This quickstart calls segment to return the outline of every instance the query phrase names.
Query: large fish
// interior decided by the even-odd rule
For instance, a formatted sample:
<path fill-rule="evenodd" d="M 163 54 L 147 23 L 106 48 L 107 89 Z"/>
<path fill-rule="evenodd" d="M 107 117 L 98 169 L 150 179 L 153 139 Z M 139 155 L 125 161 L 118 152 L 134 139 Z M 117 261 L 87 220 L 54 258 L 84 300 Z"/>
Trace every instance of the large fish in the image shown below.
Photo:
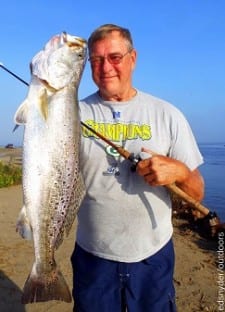
<path fill-rule="evenodd" d="M 79 167 L 80 122 L 78 114 L 77 91 L 85 63 L 87 46 L 84 39 L 64 33 L 53 37 L 37 55 L 31 61 L 31 80 L 27 97 L 18 109 L 15 115 L 15 123 L 24 124 L 23 157 L 23 185 L 24 205 L 20 213 L 17 223 L 17 231 L 25 238 L 33 238 L 35 259 L 31 272 L 27 279 L 23 290 L 22 303 L 27 303 L 54 300 L 71 301 L 71 294 L 62 274 L 58 268 L 54 258 L 54 251 L 63 242 L 64 233 L 68 234 L 84 195 L 85 189 Z"/>

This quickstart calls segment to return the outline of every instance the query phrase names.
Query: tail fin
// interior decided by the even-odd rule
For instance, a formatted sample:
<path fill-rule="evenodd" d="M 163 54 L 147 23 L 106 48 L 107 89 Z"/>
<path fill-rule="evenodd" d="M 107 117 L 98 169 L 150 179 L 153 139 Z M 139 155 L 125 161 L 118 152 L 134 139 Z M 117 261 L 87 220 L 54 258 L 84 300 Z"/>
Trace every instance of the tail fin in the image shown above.
<path fill-rule="evenodd" d="M 25 304 L 36 302 L 43 302 L 53 300 L 58 300 L 68 302 L 72 302 L 71 294 L 67 284 L 62 274 L 58 269 L 54 268 L 51 272 L 45 273 L 45 272 L 38 275 L 32 273 L 34 270 L 30 274 L 27 279 L 24 286 L 21 302 Z"/>

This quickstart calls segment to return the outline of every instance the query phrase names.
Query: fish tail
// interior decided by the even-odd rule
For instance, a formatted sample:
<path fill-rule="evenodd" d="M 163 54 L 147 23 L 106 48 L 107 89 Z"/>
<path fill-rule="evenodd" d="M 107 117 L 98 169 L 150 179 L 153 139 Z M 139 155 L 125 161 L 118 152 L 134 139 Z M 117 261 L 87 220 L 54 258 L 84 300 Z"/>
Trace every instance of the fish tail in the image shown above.
<path fill-rule="evenodd" d="M 28 277 L 25 283 L 21 300 L 22 304 L 25 304 L 37 302 L 44 302 L 52 300 L 56 300 L 68 302 L 72 302 L 71 294 L 67 284 L 61 272 L 56 267 L 51 271 L 46 273 L 46 272 L 38 274 L 34 274 L 32 269 L 31 273 Z"/>

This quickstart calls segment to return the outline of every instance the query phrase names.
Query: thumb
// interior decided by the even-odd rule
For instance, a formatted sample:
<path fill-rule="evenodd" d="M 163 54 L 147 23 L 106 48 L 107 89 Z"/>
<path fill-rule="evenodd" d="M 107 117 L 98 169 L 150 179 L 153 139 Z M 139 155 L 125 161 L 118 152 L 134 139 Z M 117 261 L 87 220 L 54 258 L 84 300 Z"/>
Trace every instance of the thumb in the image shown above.
<path fill-rule="evenodd" d="M 142 147 L 141 149 L 140 158 L 143 159 L 151 158 L 153 156 L 157 155 L 155 152 L 149 149 Z"/>

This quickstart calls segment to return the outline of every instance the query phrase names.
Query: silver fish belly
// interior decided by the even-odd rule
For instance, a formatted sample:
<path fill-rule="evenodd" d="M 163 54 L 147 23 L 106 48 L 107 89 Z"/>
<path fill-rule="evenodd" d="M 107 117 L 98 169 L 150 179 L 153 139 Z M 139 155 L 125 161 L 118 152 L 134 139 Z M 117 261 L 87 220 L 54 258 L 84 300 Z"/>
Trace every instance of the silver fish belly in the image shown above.
<path fill-rule="evenodd" d="M 16 124 L 25 124 L 23 146 L 23 185 L 24 205 L 20 213 L 17 223 L 17 229 L 23 238 L 33 238 L 35 259 L 31 272 L 24 286 L 22 300 L 24 304 L 28 303 L 53 300 L 71 301 L 71 295 L 63 276 L 58 268 L 54 258 L 54 253 L 63 241 L 64 233 L 68 234 L 73 223 L 85 192 L 85 188 L 79 166 L 80 122 L 78 113 L 77 92 L 86 59 L 86 43 L 83 39 L 63 33 L 54 37 L 46 44 L 45 48 L 34 57 L 31 63 L 31 69 L 32 77 L 27 97 L 17 111 L 15 117 Z"/>

